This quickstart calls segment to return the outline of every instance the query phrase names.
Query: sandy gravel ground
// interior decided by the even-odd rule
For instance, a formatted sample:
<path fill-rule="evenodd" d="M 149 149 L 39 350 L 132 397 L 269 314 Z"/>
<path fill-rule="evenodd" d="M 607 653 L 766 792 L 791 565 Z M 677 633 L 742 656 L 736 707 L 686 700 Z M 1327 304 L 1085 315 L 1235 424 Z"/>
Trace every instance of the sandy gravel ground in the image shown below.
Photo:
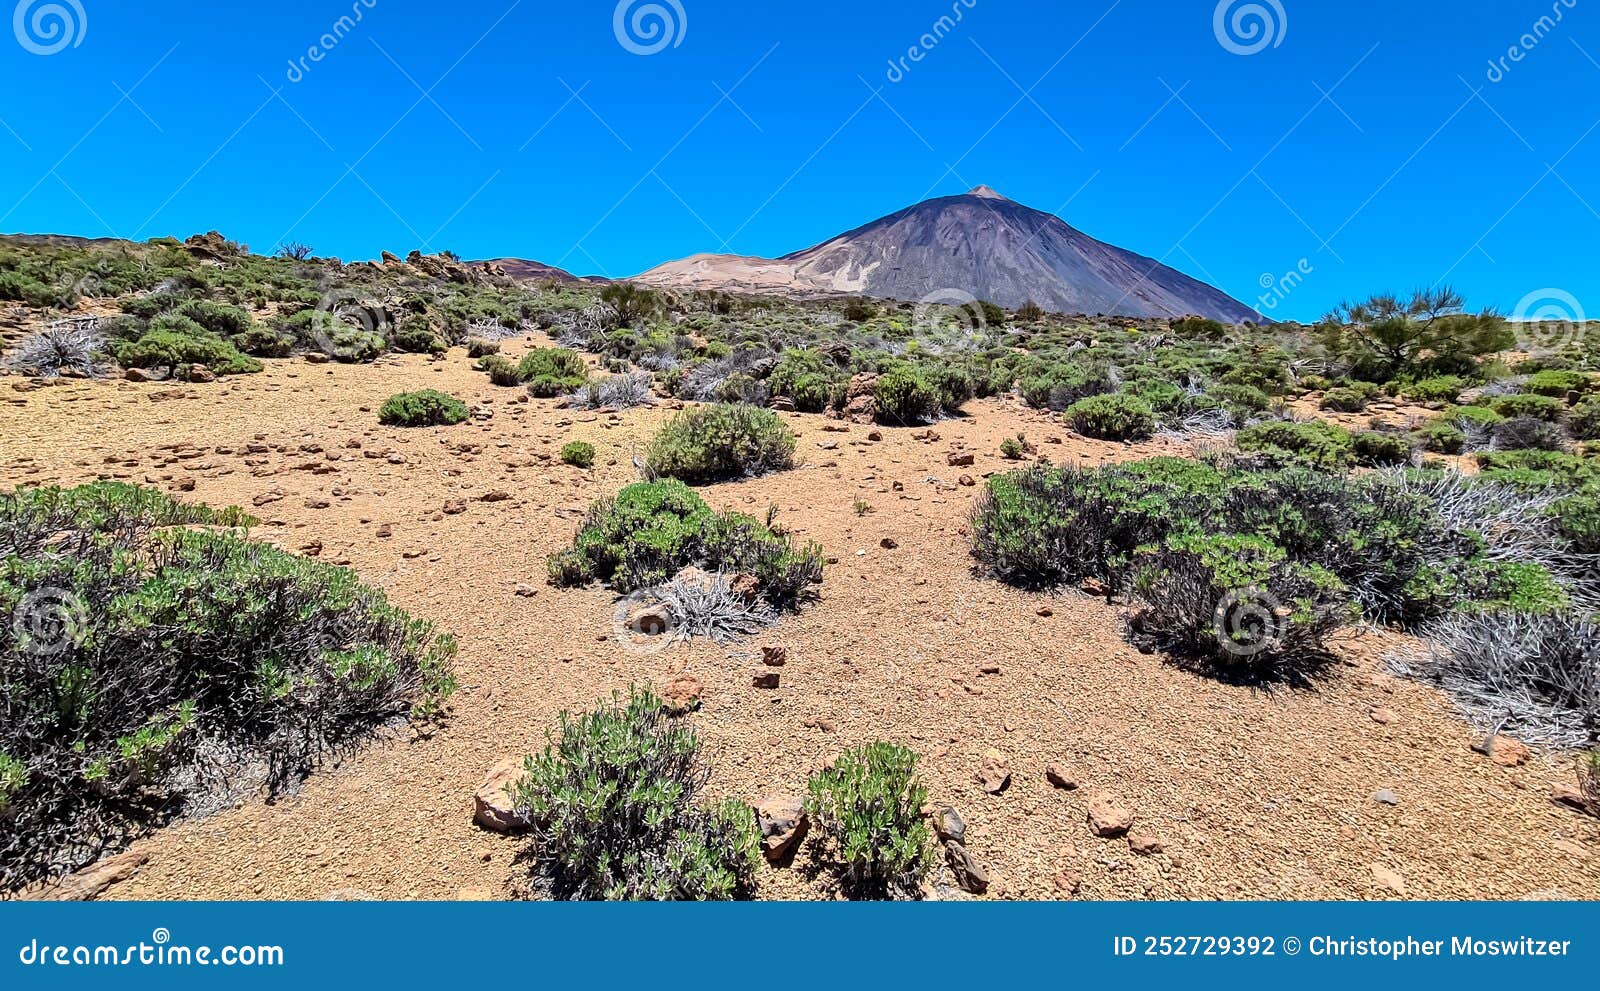
<path fill-rule="evenodd" d="M 1502 768 L 1471 749 L 1476 736 L 1437 692 L 1381 674 L 1382 636 L 1366 634 L 1342 644 L 1345 662 L 1319 689 L 1261 694 L 1182 671 L 1121 641 L 1119 609 L 1089 596 L 1039 597 L 973 576 L 966 550 L 965 517 L 981 489 L 959 484 L 1012 466 L 997 454 L 1001 438 L 1022 432 L 1058 465 L 1180 452 L 1159 442 L 1132 447 L 1081 440 L 1042 414 L 992 402 L 972 403 L 971 416 L 924 431 L 837 425 L 819 416 L 791 415 L 803 466 L 777 476 L 704 489 L 709 502 L 760 514 L 771 503 L 800 537 L 818 540 L 832 558 L 818 604 L 747 644 L 626 651 L 611 636 L 611 597 L 601 590 L 558 590 L 544 583 L 544 556 L 568 541 L 586 504 L 635 479 L 631 458 L 670 413 L 665 407 L 611 415 L 573 412 L 490 385 L 457 350 L 441 361 L 399 356 L 365 368 L 272 361 L 265 373 L 213 385 L 74 383 L 20 392 L 0 378 L 0 483 L 78 483 L 108 476 L 182 491 L 182 498 L 249 507 L 264 520 L 257 536 L 352 567 L 403 606 L 460 635 L 459 691 L 447 728 L 425 740 L 401 733 L 311 777 L 298 793 L 270 804 L 257 800 L 164 829 L 137 846 L 151 858 L 138 876 L 108 891 L 110 898 L 504 898 L 518 890 L 517 841 L 475 827 L 471 795 L 491 764 L 540 746 L 557 713 L 684 667 L 709 689 L 694 722 L 715 762 L 711 791 L 755 801 L 774 791 L 802 792 L 806 777 L 841 748 L 883 737 L 918 749 L 933 803 L 954 805 L 968 821 L 969 848 L 994 877 L 988 898 L 1600 898 L 1600 825 L 1550 803 L 1551 786 L 1572 782 L 1572 754 L 1538 754 L 1523 768 Z M 492 418 L 449 428 L 405 431 L 377 426 L 376 409 L 392 392 L 436 386 L 493 411 Z M 1090 834 L 1085 807 L 1095 793 L 1111 794 L 1164 849 L 1151 855 Z M 835 897 L 807 842 L 793 869 L 763 869 L 763 898 Z M 751 687 L 763 644 L 788 646 L 779 690 Z M 991 748 L 1011 767 L 1011 787 L 991 796 L 973 778 Z M 590 472 L 561 465 L 556 452 L 571 439 L 591 440 L 600 454 Z M 1076 792 L 1053 788 L 1043 773 L 1056 762 L 1082 782 Z M 948 453 L 974 452 L 974 467 L 950 468 Z"/>

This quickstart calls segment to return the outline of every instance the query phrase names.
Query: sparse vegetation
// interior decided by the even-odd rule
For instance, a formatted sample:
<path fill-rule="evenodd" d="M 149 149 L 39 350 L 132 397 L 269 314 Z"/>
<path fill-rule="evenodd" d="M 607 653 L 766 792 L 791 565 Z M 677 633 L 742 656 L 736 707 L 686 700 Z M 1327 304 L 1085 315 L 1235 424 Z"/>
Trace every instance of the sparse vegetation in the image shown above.
<path fill-rule="evenodd" d="M 256 775 L 275 792 L 395 716 L 430 717 L 451 693 L 452 641 L 393 607 L 350 572 L 245 540 L 251 520 L 240 511 L 181 505 L 154 491 L 108 482 L 75 488 L 20 489 L 0 496 L 0 616 L 0 683 L 5 686 L 0 738 L 0 888 L 7 891 L 76 868 L 169 820 L 237 775 Z"/>
<path fill-rule="evenodd" d="M 720 404 L 691 408 L 675 414 L 651 442 L 645 459 L 650 472 L 658 477 L 678 479 L 693 484 L 745 477 L 791 467 L 796 443 L 794 432 L 772 411 L 739 404 Z"/>
<path fill-rule="evenodd" d="M 921 883 L 932 867 L 930 831 L 921 816 L 927 793 L 916 772 L 917 755 L 905 747 L 879 742 L 842 753 L 831 766 L 810 778 L 807 807 L 829 844 L 829 855 L 840 864 L 847 894 L 861 898 L 919 897 Z"/>
<path fill-rule="evenodd" d="M 587 714 L 561 714 L 559 736 L 541 753 L 529 757 L 513 798 L 532 826 L 535 882 L 554 898 L 592 900 L 725 900 L 751 897 L 760 860 L 754 817 L 749 806 L 731 800 L 713 808 L 703 807 L 699 797 L 711 771 L 700 755 L 700 741 L 689 725 L 664 715 L 662 701 L 647 690 L 633 689 L 626 700 L 618 699 Z"/>
<path fill-rule="evenodd" d="M 379 412 L 379 420 L 383 425 L 406 427 L 428 427 L 457 424 L 466 420 L 469 414 L 466 405 L 456 398 L 434 390 L 427 390 L 398 394 L 385 401 Z"/>
<path fill-rule="evenodd" d="M 565 464 L 584 469 L 592 467 L 594 462 L 595 452 L 593 445 L 582 441 L 574 441 L 563 445 L 561 452 L 561 459 Z"/>

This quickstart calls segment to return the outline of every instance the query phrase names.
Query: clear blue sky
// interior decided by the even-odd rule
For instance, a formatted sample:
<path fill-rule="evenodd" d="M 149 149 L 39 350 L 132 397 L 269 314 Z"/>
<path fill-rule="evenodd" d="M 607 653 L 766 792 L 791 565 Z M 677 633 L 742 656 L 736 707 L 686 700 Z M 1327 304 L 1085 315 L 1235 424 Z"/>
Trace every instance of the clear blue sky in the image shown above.
<path fill-rule="evenodd" d="M 774 255 L 796 250 L 921 199 L 986 183 L 1102 239 L 1158 258 L 1256 304 L 1264 276 L 1311 269 L 1273 316 L 1312 319 L 1345 296 L 1450 280 L 1475 304 L 1511 310 L 1528 292 L 1559 287 L 1600 315 L 1600 0 L 1279 0 L 1263 51 L 1238 55 L 1217 38 L 1212 0 L 929 0 L 780 3 L 685 0 L 676 45 L 642 56 L 618 42 L 611 0 L 564 3 L 506 0 L 285 0 L 279 3 L 80 0 L 85 24 L 61 52 L 37 55 L 63 39 L 22 19 L 23 41 L 0 35 L 0 230 L 144 238 L 217 229 L 264 252 L 286 237 L 347 259 L 447 248 L 467 257 L 520 256 L 617 277 L 702 250 Z M 1491 74 L 1490 65 L 1557 8 L 1532 50 Z M 355 8 L 363 15 L 319 61 L 299 60 Z M 889 67 L 934 30 L 943 36 L 904 72 Z M 960 23 L 935 28 L 959 6 Z"/>

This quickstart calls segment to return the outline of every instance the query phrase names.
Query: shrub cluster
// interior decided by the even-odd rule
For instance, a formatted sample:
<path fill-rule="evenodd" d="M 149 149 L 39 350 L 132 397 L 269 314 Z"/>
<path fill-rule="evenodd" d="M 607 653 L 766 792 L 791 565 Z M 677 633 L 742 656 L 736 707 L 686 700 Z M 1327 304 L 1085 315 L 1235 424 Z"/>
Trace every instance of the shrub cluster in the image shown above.
<path fill-rule="evenodd" d="M 465 404 L 456 398 L 431 389 L 398 394 L 385 401 L 379 412 L 379 420 L 383 425 L 406 427 L 427 427 L 457 424 L 467 420 L 469 412 Z"/>
<path fill-rule="evenodd" d="M 1148 439 L 1154 432 L 1156 425 L 1154 412 L 1149 403 L 1132 395 L 1117 393 L 1089 397 L 1078 401 L 1068 408 L 1066 414 L 1074 429 L 1079 433 L 1092 438 L 1120 441 Z"/>
<path fill-rule="evenodd" d="M 878 742 L 844 752 L 831 766 L 810 778 L 807 808 L 829 845 L 828 852 L 841 866 L 846 893 L 854 898 L 916 897 L 931 867 L 931 836 L 921 813 L 928 794 L 916 772 L 916 753 L 901 746 Z"/>
<path fill-rule="evenodd" d="M 752 574 L 759 582 L 763 598 L 777 605 L 792 605 L 821 581 L 822 551 L 814 542 L 799 548 L 759 520 L 733 512 L 714 513 L 694 491 L 680 482 L 673 480 L 627 486 L 614 498 L 597 501 L 576 534 L 573 547 L 552 555 L 547 564 L 553 583 L 578 586 L 593 581 L 606 582 L 620 594 L 660 586 L 685 567 L 694 566 L 720 572 Z"/>
<path fill-rule="evenodd" d="M 792 431 L 775 412 L 742 404 L 719 404 L 689 408 L 674 415 L 652 441 L 646 453 L 647 467 L 653 475 L 698 484 L 745 477 L 791 467 L 797 438 Z"/>
<path fill-rule="evenodd" d="M 450 693 L 453 641 L 393 607 L 350 572 L 245 540 L 248 518 L 239 511 L 180 505 L 160 493 L 111 482 L 72 489 L 22 489 L 0 496 L 0 616 L 0 760 L 0 890 L 7 891 L 78 867 L 184 811 L 230 776 L 261 768 L 273 792 L 398 714 L 432 715 Z"/>
<path fill-rule="evenodd" d="M 661 700 L 648 691 L 634 689 L 628 698 L 580 715 L 561 713 L 559 739 L 526 760 L 525 773 L 512 795 L 533 834 L 534 880 L 555 898 L 593 900 L 722 900 L 750 898 L 760 860 L 759 839 L 751 807 L 732 800 L 710 809 L 700 806 L 700 794 L 709 776 L 697 735 L 685 724 L 664 715 Z"/>
<path fill-rule="evenodd" d="M 592 444 L 582 441 L 574 441 L 566 444 L 562 447 L 560 454 L 563 463 L 576 467 L 586 469 L 593 466 L 595 455 L 595 449 Z"/>

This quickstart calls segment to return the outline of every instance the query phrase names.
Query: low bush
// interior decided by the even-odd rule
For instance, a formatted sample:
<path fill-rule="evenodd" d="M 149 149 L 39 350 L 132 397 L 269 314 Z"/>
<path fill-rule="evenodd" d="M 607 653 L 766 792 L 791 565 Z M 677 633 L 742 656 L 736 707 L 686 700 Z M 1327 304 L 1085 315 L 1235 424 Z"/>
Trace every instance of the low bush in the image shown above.
<path fill-rule="evenodd" d="M 790 540 L 756 519 L 732 512 L 714 513 L 690 487 L 672 480 L 627 486 L 615 498 L 596 501 L 576 534 L 572 548 L 553 554 L 547 562 L 551 580 L 558 585 L 580 585 L 600 580 L 622 594 L 662 585 L 684 568 L 694 566 L 722 572 L 751 574 L 758 580 L 762 597 L 776 605 L 792 606 L 822 580 L 822 551 L 815 543 L 796 549 Z"/>
<path fill-rule="evenodd" d="M 1127 441 L 1147 439 L 1154 434 L 1156 424 L 1154 412 L 1148 403 L 1133 396 L 1119 393 L 1089 397 L 1078 401 L 1068 408 L 1066 415 L 1074 430 L 1085 436 L 1104 440 Z"/>
<path fill-rule="evenodd" d="M 828 854 L 841 865 L 846 893 L 854 898 L 918 897 L 921 885 L 932 866 L 930 832 L 921 815 L 927 794 L 916 772 L 917 754 L 901 746 L 880 742 L 844 752 L 831 767 L 818 772 L 809 782 L 807 808 L 828 844 Z"/>
<path fill-rule="evenodd" d="M 1550 421 L 1529 416 L 1518 416 L 1506 420 L 1494 426 L 1491 434 L 1493 447 L 1506 450 L 1527 449 L 1547 451 L 1564 451 L 1569 445 L 1567 435 L 1561 426 Z"/>
<path fill-rule="evenodd" d="M 1355 458 L 1354 443 L 1350 433 L 1337 425 L 1321 422 L 1267 421 L 1240 431 L 1236 437 L 1236 443 L 1241 450 L 1267 453 L 1315 466 L 1327 471 L 1339 471 L 1350 467 Z"/>
<path fill-rule="evenodd" d="M 754 816 L 749 806 L 731 800 L 713 808 L 703 808 L 699 798 L 710 772 L 700 753 L 700 740 L 689 726 L 664 715 L 662 701 L 647 690 L 634 689 L 627 698 L 579 716 L 561 713 L 559 738 L 525 762 L 525 774 L 513 791 L 514 801 L 531 826 L 534 881 L 554 898 L 592 900 L 725 900 L 750 898 L 761 859 Z"/>
<path fill-rule="evenodd" d="M 561 459 L 564 463 L 576 467 L 586 469 L 593 466 L 595 455 L 595 449 L 592 444 L 581 441 L 572 441 L 563 446 L 560 453 Z"/>
<path fill-rule="evenodd" d="M 1581 401 L 1571 408 L 1567 425 L 1569 431 L 1575 439 L 1586 441 L 1600 440 L 1600 399 L 1589 398 Z"/>
<path fill-rule="evenodd" d="M 610 375 L 590 382 L 576 392 L 565 397 L 567 404 L 574 408 L 619 411 L 652 404 L 654 400 L 652 385 L 653 379 L 649 372 Z"/>
<path fill-rule="evenodd" d="M 688 408 L 674 415 L 651 442 L 646 454 L 647 467 L 656 477 L 673 478 L 695 484 L 745 477 L 792 467 L 796 436 L 775 412 L 740 404 L 720 404 Z"/>
<path fill-rule="evenodd" d="M 1357 462 L 1362 465 L 1377 466 L 1398 465 L 1408 463 L 1410 459 L 1412 448 L 1404 436 L 1376 431 L 1363 431 L 1352 435 L 1352 450 Z"/>
<path fill-rule="evenodd" d="M 263 367 L 260 362 L 243 354 L 230 342 L 207 332 L 186 318 L 169 315 L 156 318 L 137 340 L 119 342 L 112 347 L 117 361 L 125 368 L 160 369 L 182 378 L 192 365 L 202 365 L 216 375 L 245 374 L 260 372 Z"/>
<path fill-rule="evenodd" d="M 1247 414 L 1261 413 L 1269 409 L 1272 401 L 1267 392 L 1253 386 L 1232 384 L 1221 384 L 1210 387 L 1205 394 L 1206 398 L 1226 409 Z"/>
<path fill-rule="evenodd" d="M 520 385 L 522 380 L 516 364 L 499 354 L 489 354 L 480 359 L 477 364 L 478 369 L 488 375 L 492 384 L 502 387 L 508 387 Z"/>
<path fill-rule="evenodd" d="M 1504 419 L 1523 418 L 1533 418 L 1554 422 L 1562 418 L 1567 405 L 1561 400 L 1541 395 L 1514 394 L 1492 397 L 1486 401 L 1486 405 Z"/>
<path fill-rule="evenodd" d="M 466 341 L 468 358 L 477 359 L 492 355 L 498 355 L 501 350 L 501 342 L 472 337 Z"/>
<path fill-rule="evenodd" d="M 1349 593 L 1334 574 L 1318 566 L 1290 562 L 1284 550 L 1259 537 L 1182 535 L 1169 538 L 1161 547 L 1142 551 L 1132 560 L 1128 588 L 1142 603 L 1130 626 L 1136 637 L 1210 668 L 1251 680 L 1305 683 L 1329 662 L 1324 640 L 1332 631 L 1354 618 Z"/>
<path fill-rule="evenodd" d="M 1465 387 L 1465 381 L 1455 376 L 1439 376 L 1413 382 L 1403 387 L 1402 392 L 1403 397 L 1413 402 L 1426 404 L 1437 403 L 1455 403 Z"/>
<path fill-rule="evenodd" d="M 1402 658 L 1405 670 L 1446 690 L 1480 725 L 1499 727 L 1521 739 L 1563 748 L 1590 745 L 1596 725 L 1600 725 L 1600 668 L 1594 661 L 1600 649 L 1600 630 L 1590 620 L 1570 613 L 1534 614 L 1510 611 L 1452 613 L 1419 631 L 1425 642 L 1421 656 Z"/>
<path fill-rule="evenodd" d="M 1435 453 L 1455 455 L 1461 453 L 1465 448 L 1467 440 L 1466 434 L 1451 423 L 1435 420 L 1425 425 L 1419 432 L 1419 438 L 1425 450 Z"/>
<path fill-rule="evenodd" d="M 878 419 L 886 424 L 907 425 L 926 422 L 937 417 L 942 408 L 942 402 L 937 389 L 913 366 L 901 363 L 879 375 L 874 387 Z"/>
<path fill-rule="evenodd" d="M 536 348 L 524 355 L 517 367 L 518 378 L 528 386 L 529 393 L 536 398 L 547 398 L 561 396 L 583 388 L 589 381 L 588 369 L 577 352 L 561 348 Z"/>
<path fill-rule="evenodd" d="M 828 357 L 816 351 L 792 349 L 786 352 L 768 375 L 767 384 L 773 396 L 786 397 L 794 401 L 796 411 L 814 413 L 821 412 L 830 404 L 845 378 Z"/>
<path fill-rule="evenodd" d="M 1360 413 L 1367 408 L 1369 398 L 1366 394 L 1350 388 L 1336 388 L 1326 391 L 1320 403 L 1320 408 L 1327 411 L 1345 413 Z"/>
<path fill-rule="evenodd" d="M 250 519 L 239 511 L 182 505 L 153 490 L 98 482 L 77 489 L 31 488 L 0 495 L 0 656 L 5 715 L 0 730 L 0 890 L 7 891 L 80 867 L 231 785 L 262 783 L 273 793 L 398 715 L 434 715 L 454 686 L 448 671 L 454 643 L 394 607 L 350 572 L 246 540 Z"/>
<path fill-rule="evenodd" d="M 1570 394 L 1587 392 L 1593 387 L 1593 381 L 1589 375 L 1577 371 L 1549 369 L 1539 371 L 1530 376 L 1523 385 L 1523 389 L 1528 393 L 1565 400 Z"/>
<path fill-rule="evenodd" d="M 413 392 L 398 394 L 385 401 L 379 412 L 379 420 L 383 425 L 405 427 L 428 427 L 459 424 L 468 418 L 469 412 L 465 404 L 452 396 L 430 389 Z"/>

